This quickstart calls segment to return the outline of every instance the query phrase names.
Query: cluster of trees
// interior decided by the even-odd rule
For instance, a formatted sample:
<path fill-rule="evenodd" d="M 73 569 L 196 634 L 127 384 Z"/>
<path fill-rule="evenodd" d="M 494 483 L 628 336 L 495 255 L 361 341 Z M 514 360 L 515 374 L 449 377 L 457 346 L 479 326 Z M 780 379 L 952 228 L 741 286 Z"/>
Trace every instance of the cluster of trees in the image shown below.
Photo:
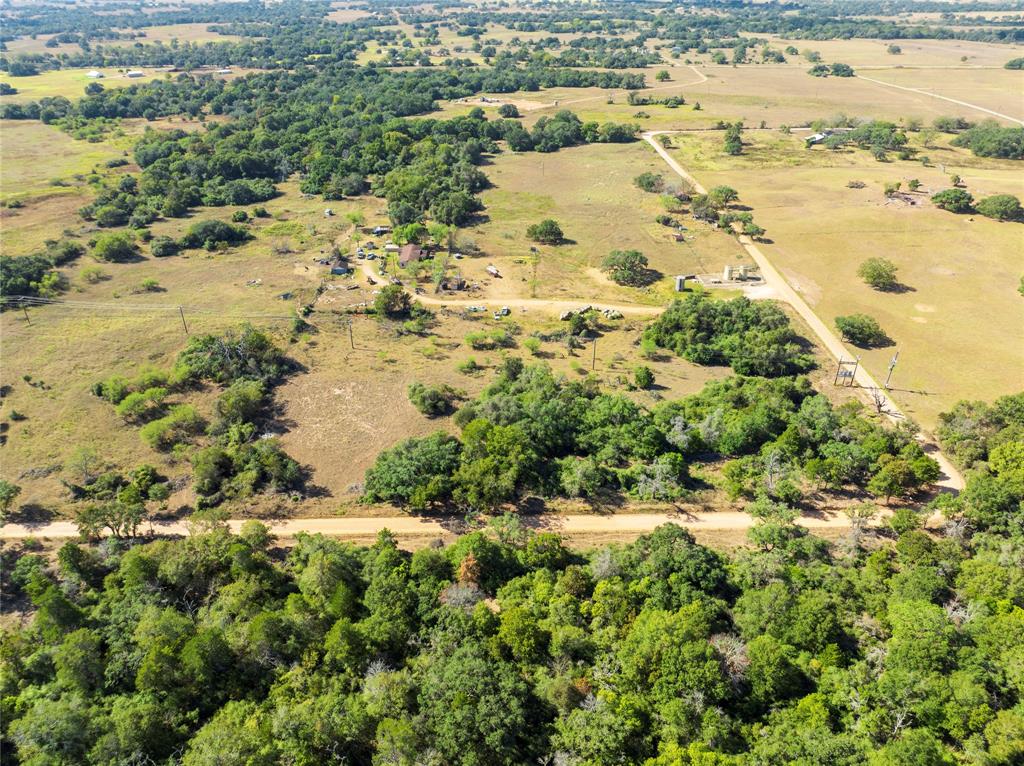
<path fill-rule="evenodd" d="M 29 255 L 19 256 L 0 255 L 0 297 L 17 296 L 24 296 L 50 298 L 66 289 L 66 281 L 57 270 L 58 267 L 71 263 L 86 252 L 85 246 L 73 239 L 63 238 L 59 240 L 46 240 L 43 250 Z M 13 304 L 4 303 L 0 310 L 11 308 Z"/>
<path fill-rule="evenodd" d="M 815 394 L 805 379 L 736 377 L 707 385 L 701 393 L 646 410 L 624 395 L 602 391 L 593 381 L 568 381 L 557 376 L 544 363 L 525 367 L 520 359 L 508 357 L 497 379 L 478 397 L 463 404 L 453 418 L 462 431 L 458 438 L 441 431 L 429 437 L 408 439 L 380 454 L 365 476 L 365 500 L 387 502 L 419 511 L 445 505 L 480 511 L 493 509 L 528 495 L 594 497 L 606 493 L 624 493 L 641 500 L 673 500 L 684 496 L 697 485 L 689 476 L 692 462 L 727 458 L 724 487 L 733 495 L 766 496 L 796 504 L 813 485 L 838 490 L 857 486 L 883 498 L 909 496 L 938 478 L 938 465 L 917 446 L 912 428 L 888 429 L 860 416 L 857 405 L 834 409 L 824 397 Z M 409 396 L 427 408 L 427 415 L 446 414 L 453 408 L 454 391 L 416 385 Z M 638 374 L 636 385 L 644 389 L 654 383 L 650 373 Z"/>
<path fill-rule="evenodd" d="M 857 125 L 849 130 L 834 133 L 824 140 L 825 146 L 830 149 L 837 149 L 851 144 L 859 148 L 870 150 L 878 160 L 885 159 L 887 151 L 909 152 L 907 147 L 908 139 L 904 129 L 892 122 L 873 120 Z"/>
<path fill-rule="evenodd" d="M 990 404 L 977 401 L 961 401 L 948 413 L 941 414 L 937 434 L 941 445 L 965 471 L 966 488 L 958 497 L 944 498 L 943 507 L 947 514 L 978 530 L 996 530 L 1004 534 L 1019 536 L 1024 528 L 1024 393 L 1003 397 Z"/>
<path fill-rule="evenodd" d="M 136 144 L 133 157 L 143 170 L 140 178 L 122 176 L 116 186 L 107 187 L 82 213 L 104 226 L 146 225 L 159 215 L 178 217 L 197 205 L 247 205 L 272 198 L 276 183 L 297 171 L 303 172 L 302 190 L 332 199 L 372 192 L 387 198 L 393 223 L 407 224 L 426 215 L 443 224 L 463 224 L 482 207 L 476 195 L 488 182 L 478 167 L 485 153 L 499 152 L 498 140 L 517 151 L 549 151 L 586 142 L 634 141 L 637 125 L 583 123 L 568 110 L 537 121 L 529 132 L 516 119 L 487 120 L 481 108 L 454 120 L 405 120 L 400 118 L 431 110 L 439 97 L 462 97 L 484 89 L 502 91 L 535 88 L 560 81 L 552 69 L 459 71 L 440 79 L 413 73 L 387 73 L 371 69 L 345 70 L 327 68 L 317 71 L 277 72 L 214 85 L 184 75 L 173 81 L 98 93 L 73 104 L 66 100 L 41 107 L 53 121 L 73 116 L 108 117 L 210 112 L 231 115 L 234 119 L 199 132 L 149 131 Z M 579 84 L 620 83 L 605 72 L 578 75 Z M 33 116 L 31 105 L 22 106 L 23 117 Z"/>
<path fill-rule="evenodd" d="M 805 341 L 794 332 L 786 315 L 779 307 L 769 302 L 754 302 L 742 297 L 727 301 L 712 300 L 700 293 L 673 302 L 660 317 L 644 331 L 644 341 L 654 347 L 666 348 L 694 363 L 707 365 L 727 364 L 740 375 L 777 376 L 804 372 L 813 366 Z"/>
<path fill-rule="evenodd" d="M 1024 127 L 1003 127 L 994 121 L 989 120 L 964 130 L 951 141 L 954 146 L 969 148 L 976 156 L 1019 160 L 1024 158 Z"/>
<path fill-rule="evenodd" d="M 853 77 L 855 73 L 852 67 L 843 63 L 836 62 L 830 65 L 822 63 L 816 63 L 808 72 L 811 76 L 818 77 L 827 77 L 831 76 L 838 77 Z"/>
<path fill-rule="evenodd" d="M 268 528 L 252 520 L 235 536 L 212 514 L 195 518 L 191 537 L 135 545 L 113 538 L 95 546 L 68 542 L 52 561 L 27 549 L 3 549 L 5 603 L 26 604 L 35 616 L 0 633 L 4 661 L 2 738 L 5 749 L 22 763 L 113 764 L 178 760 L 184 765 L 324 763 L 340 757 L 358 763 L 516 764 L 546 762 L 658 766 L 855 763 L 891 766 L 944 766 L 968 758 L 987 764 L 1015 764 L 1022 755 L 1024 685 L 1019 670 L 1024 624 L 1024 586 L 1015 563 L 1024 551 L 1020 525 L 959 524 L 954 512 L 944 535 L 924 532 L 917 514 L 903 508 L 890 523 L 894 544 L 866 546 L 858 535 L 838 547 L 808 534 L 784 503 L 762 499 L 749 506 L 756 520 L 747 547 L 727 556 L 696 544 L 689 532 L 670 523 L 632 542 L 582 553 L 567 548 L 555 533 L 533 533 L 509 515 L 446 546 L 403 552 L 386 531 L 368 548 L 301 533 L 290 550 L 277 549 Z M 825 409 L 810 395 L 796 429 L 813 440 Z M 1005 451 L 989 458 L 994 476 L 1006 475 Z"/>
<path fill-rule="evenodd" d="M 975 202 L 973 195 L 965 189 L 958 187 L 954 187 L 937 193 L 931 197 L 933 203 L 940 208 L 955 213 L 962 214 L 976 212 L 981 215 L 1001 221 L 1014 221 L 1021 220 L 1024 215 L 1020 201 L 1016 196 L 1008 194 L 1000 194 L 987 197 Z"/>
<path fill-rule="evenodd" d="M 110 402 L 125 422 L 139 426 L 140 437 L 152 448 L 190 460 L 193 470 L 193 485 L 202 506 L 214 506 L 230 498 L 243 498 L 267 489 L 281 492 L 300 489 L 304 478 L 300 466 L 284 452 L 276 438 L 263 438 L 264 425 L 272 415 L 272 391 L 294 367 L 266 334 L 248 325 L 222 336 L 206 335 L 192 337 L 170 371 L 148 370 L 132 379 L 114 375 L 95 385 L 92 393 Z M 222 389 L 213 406 L 213 416 L 208 422 L 193 405 L 183 401 L 171 403 L 171 397 L 180 399 L 201 384 L 215 384 Z M 94 479 L 83 484 L 87 496 Z M 195 439 L 205 435 L 204 445 L 197 445 Z"/>

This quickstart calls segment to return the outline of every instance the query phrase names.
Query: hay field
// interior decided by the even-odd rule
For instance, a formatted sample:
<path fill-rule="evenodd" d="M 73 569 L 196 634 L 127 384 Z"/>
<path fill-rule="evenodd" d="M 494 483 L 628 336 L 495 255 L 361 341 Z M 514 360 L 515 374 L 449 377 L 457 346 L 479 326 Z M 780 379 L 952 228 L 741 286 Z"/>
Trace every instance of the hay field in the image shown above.
<path fill-rule="evenodd" d="M 773 242 L 761 248 L 827 323 L 839 314 L 864 313 L 874 316 L 895 342 L 894 347 L 859 351 L 870 372 L 881 381 L 895 349 L 901 354 L 893 379 L 894 399 L 925 427 L 933 427 L 938 413 L 962 398 L 990 399 L 1020 390 L 1024 377 L 1024 302 L 1017 290 L 1024 264 L 1024 224 L 996 222 L 979 216 L 959 216 L 934 208 L 923 194 L 918 205 L 886 204 L 882 189 L 885 182 L 919 179 L 928 194 L 949 187 L 948 173 L 960 173 L 976 198 L 1001 192 L 1024 196 L 1024 177 L 1013 163 L 979 159 L 949 146 L 924 150 L 936 166 L 925 168 L 918 162 L 877 162 L 864 150 L 836 153 L 820 149 L 805 151 L 799 138 L 775 133 L 749 133 L 744 156 L 732 158 L 721 153 L 720 139 L 694 135 L 676 137 L 678 159 L 706 185 L 725 183 L 734 186 Z M 872 290 L 855 275 L 864 258 L 886 257 L 897 263 L 905 292 L 887 293 Z M 846 188 L 851 179 L 866 183 L 863 189 Z"/>

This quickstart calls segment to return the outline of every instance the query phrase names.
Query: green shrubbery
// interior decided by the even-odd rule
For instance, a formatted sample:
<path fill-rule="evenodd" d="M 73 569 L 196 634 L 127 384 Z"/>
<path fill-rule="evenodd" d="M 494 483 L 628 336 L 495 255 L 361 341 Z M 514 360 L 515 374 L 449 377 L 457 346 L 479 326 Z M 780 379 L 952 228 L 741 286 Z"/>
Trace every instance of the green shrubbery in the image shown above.
<path fill-rule="evenodd" d="M 676 300 L 644 333 L 644 338 L 697 364 L 726 364 L 742 375 L 779 376 L 808 370 L 812 365 L 811 357 L 805 351 L 801 340 L 791 328 L 788 318 L 777 306 L 769 303 L 754 303 L 743 297 L 728 301 L 711 300 L 702 295 L 692 295 L 683 300 Z"/>

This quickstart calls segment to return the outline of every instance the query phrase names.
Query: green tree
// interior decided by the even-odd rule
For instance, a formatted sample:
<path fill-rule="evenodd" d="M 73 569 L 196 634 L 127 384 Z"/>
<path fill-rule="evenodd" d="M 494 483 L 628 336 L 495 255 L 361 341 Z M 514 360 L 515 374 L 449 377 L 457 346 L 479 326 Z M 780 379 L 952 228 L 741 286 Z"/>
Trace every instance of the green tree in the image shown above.
<path fill-rule="evenodd" d="M 111 232 L 98 235 L 93 245 L 92 255 L 97 259 L 106 262 L 124 262 L 136 259 L 139 255 L 139 250 L 134 240 L 134 235 L 129 232 Z"/>
<path fill-rule="evenodd" d="M 867 284 L 878 290 L 890 290 L 899 285 L 896 276 L 898 267 L 888 259 L 875 257 L 863 261 L 858 268 L 858 276 Z"/>
<path fill-rule="evenodd" d="M 602 269 L 608 273 L 612 280 L 621 285 L 640 286 L 648 281 L 647 270 L 648 260 L 643 254 L 635 250 L 621 251 L 616 249 L 602 260 Z"/>
<path fill-rule="evenodd" d="M 1020 220 L 1022 216 L 1022 208 L 1018 198 L 1008 194 L 988 196 L 980 200 L 975 206 L 978 213 L 987 217 L 1002 221 L 1011 221 Z"/>
<path fill-rule="evenodd" d="M 401 285 L 388 285 L 382 288 L 374 300 L 374 310 L 378 317 L 397 318 L 407 316 L 412 308 L 411 296 L 405 291 Z"/>
<path fill-rule="evenodd" d="M 539 223 L 529 226 L 527 230 L 527 237 L 532 240 L 545 244 L 556 245 L 561 243 L 564 238 L 563 231 L 557 222 L 552 219 L 545 219 Z"/>
<path fill-rule="evenodd" d="M 864 314 L 855 314 L 846 316 L 837 316 L 834 323 L 844 339 L 860 347 L 869 347 L 883 345 L 889 342 L 889 338 L 875 319 Z"/>
<path fill-rule="evenodd" d="M 951 188 L 938 193 L 932 196 L 932 202 L 939 208 L 955 213 L 967 213 L 972 211 L 974 202 L 973 197 L 970 193 L 963 189 L 957 188 Z"/>
<path fill-rule="evenodd" d="M 5 479 L 0 479 L 0 525 L 6 522 L 7 516 L 11 509 L 15 501 L 21 492 L 21 487 Z"/>

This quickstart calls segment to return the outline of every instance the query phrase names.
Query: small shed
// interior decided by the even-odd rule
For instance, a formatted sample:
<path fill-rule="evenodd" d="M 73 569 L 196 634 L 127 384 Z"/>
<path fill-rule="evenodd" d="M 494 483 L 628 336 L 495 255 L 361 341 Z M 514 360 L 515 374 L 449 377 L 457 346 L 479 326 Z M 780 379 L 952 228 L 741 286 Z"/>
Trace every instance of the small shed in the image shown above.
<path fill-rule="evenodd" d="M 139 70 L 130 70 L 125 73 L 125 77 L 132 78 L 139 78 L 143 77 L 145 73 Z"/>
<path fill-rule="evenodd" d="M 424 251 L 418 246 L 411 244 L 407 244 L 400 249 L 399 254 L 399 263 L 401 267 L 405 267 L 412 263 L 422 260 L 425 256 Z"/>

